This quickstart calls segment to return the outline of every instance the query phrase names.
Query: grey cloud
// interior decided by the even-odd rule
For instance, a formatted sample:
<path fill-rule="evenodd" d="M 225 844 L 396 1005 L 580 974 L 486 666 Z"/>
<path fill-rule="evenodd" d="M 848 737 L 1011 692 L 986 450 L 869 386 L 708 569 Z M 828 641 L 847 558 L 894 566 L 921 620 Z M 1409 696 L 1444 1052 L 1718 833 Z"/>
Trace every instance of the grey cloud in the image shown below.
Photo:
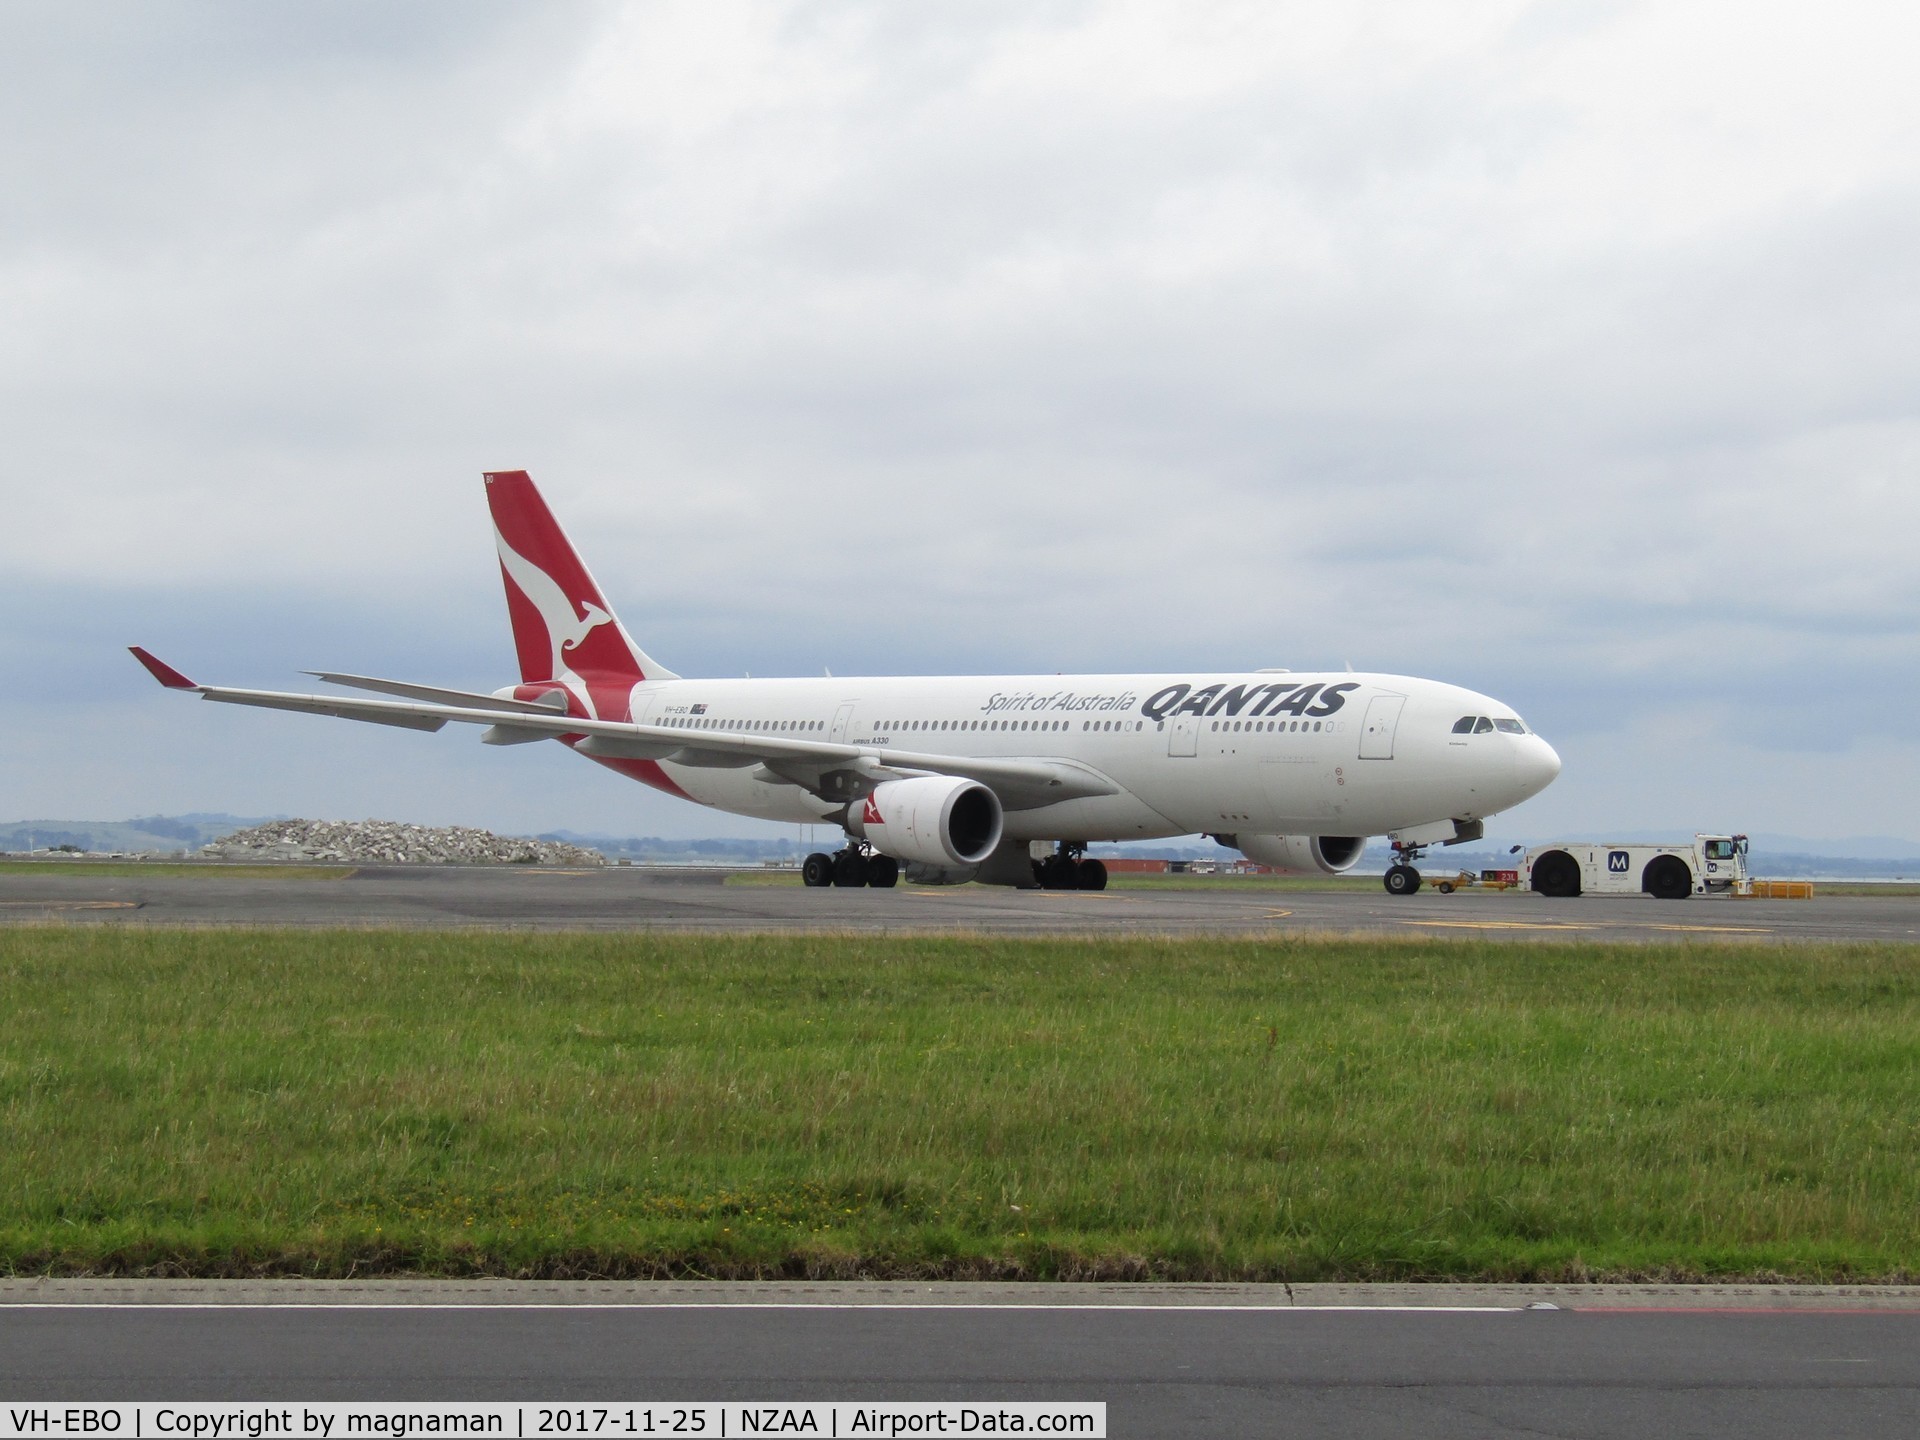
<path fill-rule="evenodd" d="M 125 7 L 119 29 L 72 7 L 9 8 L 0 49 L 0 414 L 11 443 L 0 562 L 32 586 L 175 594 L 236 662 L 267 658 L 223 617 L 261 593 L 288 652 L 317 637 L 279 613 L 331 611 L 340 644 L 364 618 L 377 660 L 452 680 L 499 625 L 476 472 L 521 463 L 535 470 L 635 629 L 688 672 L 1123 668 L 1344 662 L 1495 683 L 1531 716 L 1621 737 L 1658 706 L 1718 707 L 1761 750 L 1806 744 L 1801 692 L 1864 687 L 1883 698 L 1820 743 L 1894 744 L 1920 611 L 1907 544 L 1916 516 L 1915 169 L 1816 63 L 1863 24 L 1843 5 L 1804 46 L 1750 25 L 1725 50 L 1758 77 L 1798 76 L 1764 108 L 1733 61 L 1679 81 L 1711 6 L 1470 7 L 1435 31 L 1397 8 L 1188 6 L 1176 28 L 1153 6 Z M 1622 807 L 1664 784 L 1659 757 L 1619 782 Z M 1920 104 L 1887 91 L 1888 131 L 1912 130 Z M 431 611 L 434 627 L 398 635 L 385 605 Z M 1895 828 L 1863 807 L 1846 828 Z"/>

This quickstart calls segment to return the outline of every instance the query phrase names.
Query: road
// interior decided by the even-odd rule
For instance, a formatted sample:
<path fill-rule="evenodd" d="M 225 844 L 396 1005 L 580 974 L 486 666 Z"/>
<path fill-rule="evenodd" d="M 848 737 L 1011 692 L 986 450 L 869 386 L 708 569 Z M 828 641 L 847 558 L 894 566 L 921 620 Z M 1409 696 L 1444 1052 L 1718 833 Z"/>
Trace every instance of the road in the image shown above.
<path fill-rule="evenodd" d="M 976 931 L 998 934 L 1330 933 L 1527 940 L 1686 941 L 1920 941 L 1920 900 L 1903 897 L 1823 897 L 1808 901 L 1702 899 L 1674 902 L 1628 897 L 1552 900 L 1531 894 L 1466 892 L 1394 898 L 1381 891 L 1291 892 L 1268 889 L 1116 889 L 1090 894 L 965 887 L 853 891 L 723 883 L 726 874 L 620 867 L 580 871 L 506 867 L 365 866 L 336 879 L 250 878 L 209 868 L 184 874 L 126 877 L 50 865 L 0 874 L 0 924 L 28 922 L 171 924 L 353 925 L 750 932 L 825 930 L 875 933 Z"/>
<path fill-rule="evenodd" d="M 67 1285 L 0 1283 L 0 1387 L 10 1402 L 42 1400 L 1105 1400 L 1113 1437 L 1372 1436 L 1406 1437 L 1732 1435 L 1763 1437 L 1912 1436 L 1920 1410 L 1920 1292 L 1439 1287 L 747 1286 L 356 1285 L 91 1282 Z"/>

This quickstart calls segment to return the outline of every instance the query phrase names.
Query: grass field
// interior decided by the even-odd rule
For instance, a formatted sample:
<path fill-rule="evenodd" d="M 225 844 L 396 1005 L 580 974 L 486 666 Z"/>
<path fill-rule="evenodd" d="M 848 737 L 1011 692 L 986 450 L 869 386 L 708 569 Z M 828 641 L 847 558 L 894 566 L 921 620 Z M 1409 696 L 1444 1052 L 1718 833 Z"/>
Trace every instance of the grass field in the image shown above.
<path fill-rule="evenodd" d="M 0 930 L 0 1269 L 17 1273 L 1144 1277 L 1208 1279 L 1761 1277 L 1910 1280 L 1920 1276 L 1920 948 L 1516 946 L 1467 942 L 889 939 L 43 928 Z"/>

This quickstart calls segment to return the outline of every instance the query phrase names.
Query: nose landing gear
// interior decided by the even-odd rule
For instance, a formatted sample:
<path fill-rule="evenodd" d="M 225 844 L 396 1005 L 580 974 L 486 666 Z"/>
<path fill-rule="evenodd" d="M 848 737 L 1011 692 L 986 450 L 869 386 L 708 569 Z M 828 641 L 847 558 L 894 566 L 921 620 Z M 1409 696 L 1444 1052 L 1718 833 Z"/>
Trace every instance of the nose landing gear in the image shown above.
<path fill-rule="evenodd" d="M 1411 895 L 1421 888 L 1423 881 L 1416 865 L 1426 847 L 1395 842 L 1393 846 L 1395 861 L 1383 875 L 1383 885 L 1388 893 L 1396 896 Z"/>

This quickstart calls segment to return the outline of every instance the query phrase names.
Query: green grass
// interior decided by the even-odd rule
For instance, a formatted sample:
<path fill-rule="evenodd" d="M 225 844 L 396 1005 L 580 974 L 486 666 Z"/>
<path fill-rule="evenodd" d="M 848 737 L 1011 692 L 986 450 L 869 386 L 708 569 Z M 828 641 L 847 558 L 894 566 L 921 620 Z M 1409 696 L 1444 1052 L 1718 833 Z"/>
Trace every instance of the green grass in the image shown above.
<path fill-rule="evenodd" d="M 354 873 L 351 865 L 306 865 L 290 863 L 251 864 L 202 861 L 162 862 L 76 859 L 72 860 L 0 860 L 0 874 L 41 876 L 69 872 L 91 877 L 136 878 L 188 876 L 231 879 L 343 879 Z"/>
<path fill-rule="evenodd" d="M 1072 941 L 165 930 L 46 927 L 0 930 L 0 1268 L 18 1273 L 855 1276 L 1586 1279 L 1751 1277 L 1911 1281 L 1920 1275 L 1920 947 L 1531 946 L 1343 940 Z"/>

